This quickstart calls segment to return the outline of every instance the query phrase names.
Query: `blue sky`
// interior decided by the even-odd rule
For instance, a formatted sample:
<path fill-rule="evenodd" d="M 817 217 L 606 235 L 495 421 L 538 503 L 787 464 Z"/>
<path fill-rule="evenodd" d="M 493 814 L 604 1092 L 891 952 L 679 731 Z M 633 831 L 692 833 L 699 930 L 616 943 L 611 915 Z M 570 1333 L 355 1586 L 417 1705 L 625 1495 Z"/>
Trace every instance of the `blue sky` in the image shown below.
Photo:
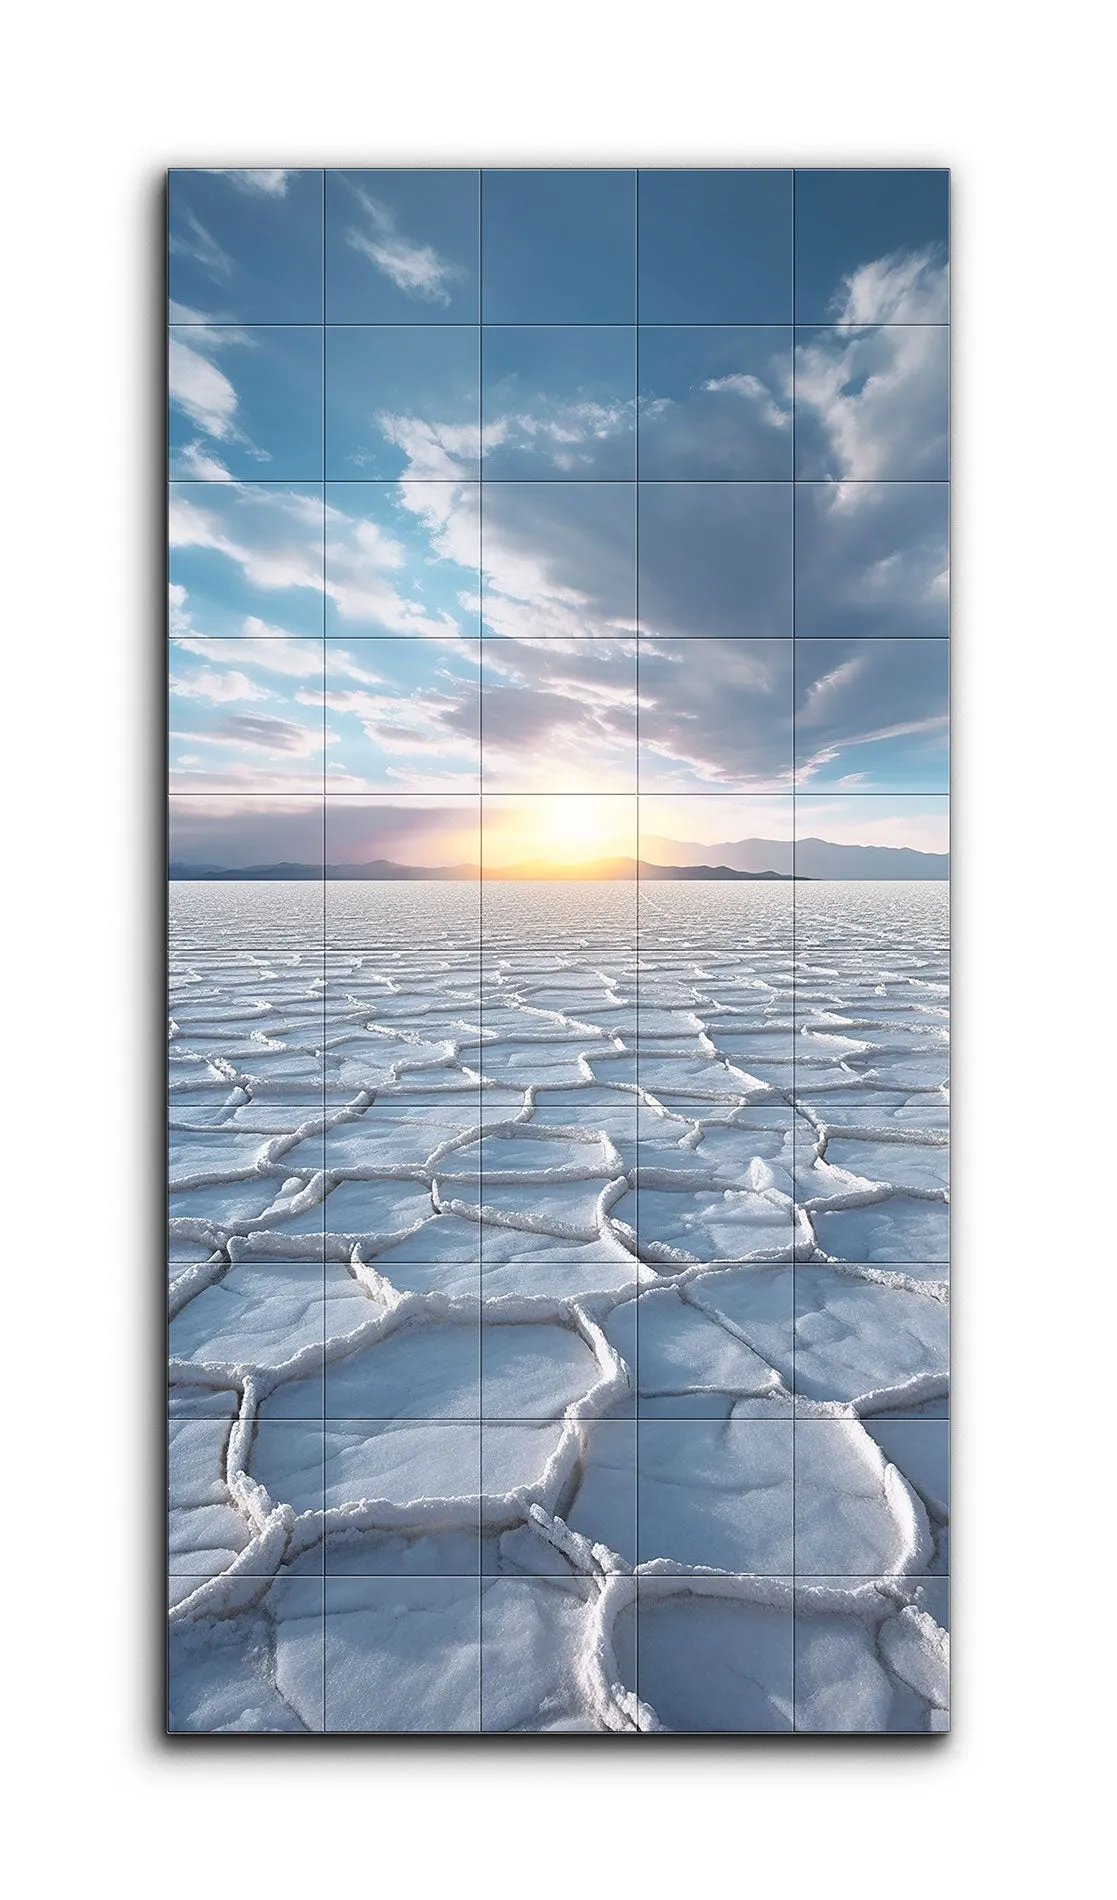
<path fill-rule="evenodd" d="M 633 172 L 580 170 L 488 171 L 483 179 L 482 320 L 486 325 L 563 324 L 633 324 L 636 320 L 636 178 Z"/>
<path fill-rule="evenodd" d="M 890 258 L 923 254 L 945 265 L 949 234 L 949 174 L 944 170 L 875 170 L 799 170 L 795 186 L 795 322 L 817 324 L 849 319 L 845 286 L 860 272 Z M 932 307 L 921 321 L 946 321 L 945 275 Z"/>
<path fill-rule="evenodd" d="M 692 843 L 797 803 L 847 838 L 859 822 L 879 842 L 941 837 L 947 776 L 946 174 L 798 173 L 779 172 L 646 172 L 477 173 L 435 171 L 173 173 L 170 186 L 171 772 L 182 836 L 241 863 L 293 855 L 261 847 L 270 810 L 276 840 L 300 837 L 309 798 L 331 795 L 359 857 L 366 819 L 435 862 L 452 861 L 469 801 L 487 794 L 493 848 L 531 856 L 531 813 L 544 846 L 589 849 L 622 834 L 637 789 Z M 576 795 L 601 823 L 564 825 L 553 800 Z"/>
<path fill-rule="evenodd" d="M 479 177 L 475 171 L 330 171 L 325 174 L 325 321 L 329 324 L 477 324 L 478 316 Z"/>

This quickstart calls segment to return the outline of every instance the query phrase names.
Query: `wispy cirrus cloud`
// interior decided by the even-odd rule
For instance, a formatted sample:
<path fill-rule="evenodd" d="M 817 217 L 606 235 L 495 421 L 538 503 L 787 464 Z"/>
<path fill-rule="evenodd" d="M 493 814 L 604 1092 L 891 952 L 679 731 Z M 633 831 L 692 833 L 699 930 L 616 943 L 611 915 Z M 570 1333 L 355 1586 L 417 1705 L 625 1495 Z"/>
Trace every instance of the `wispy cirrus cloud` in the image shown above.
<path fill-rule="evenodd" d="M 181 255 L 196 263 L 209 275 L 217 281 L 226 282 L 232 277 L 234 266 L 232 257 L 222 247 L 189 207 L 183 209 L 169 240 L 169 249 L 172 255 Z"/>
<path fill-rule="evenodd" d="M 350 185 L 364 221 L 350 226 L 345 234 L 347 243 L 365 257 L 399 289 L 417 300 L 447 306 L 450 302 L 449 286 L 463 274 L 459 267 L 439 254 L 433 246 L 413 240 L 400 230 L 396 215 L 390 207 L 360 187 Z"/>
<path fill-rule="evenodd" d="M 270 168 L 238 169 L 225 169 L 209 168 L 210 175 L 224 178 L 238 190 L 249 195 L 257 194 L 273 198 L 284 198 L 287 194 L 288 184 L 292 174 L 290 169 Z"/>

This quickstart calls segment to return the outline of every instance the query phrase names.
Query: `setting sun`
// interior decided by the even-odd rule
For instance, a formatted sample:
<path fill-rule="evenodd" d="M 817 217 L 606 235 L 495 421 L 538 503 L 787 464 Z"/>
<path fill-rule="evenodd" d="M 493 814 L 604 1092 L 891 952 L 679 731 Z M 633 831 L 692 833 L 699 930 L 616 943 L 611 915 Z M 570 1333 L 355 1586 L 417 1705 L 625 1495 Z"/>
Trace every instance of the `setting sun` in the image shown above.
<path fill-rule="evenodd" d="M 634 799 L 622 795 L 564 794 L 486 799 L 483 823 L 485 864 L 491 866 L 537 861 L 557 866 L 574 866 L 605 858 L 635 856 L 635 822 Z"/>

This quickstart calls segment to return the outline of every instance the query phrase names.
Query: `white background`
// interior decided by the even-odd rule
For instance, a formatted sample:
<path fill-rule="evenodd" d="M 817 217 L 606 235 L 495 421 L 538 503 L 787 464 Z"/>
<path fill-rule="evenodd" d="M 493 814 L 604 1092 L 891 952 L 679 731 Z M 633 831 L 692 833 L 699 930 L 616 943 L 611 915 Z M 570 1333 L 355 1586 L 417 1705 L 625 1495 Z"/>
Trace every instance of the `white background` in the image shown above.
<path fill-rule="evenodd" d="M 3 1155 L 4 1726 L 17 1825 L 4 1856 L 18 1894 L 53 1895 L 87 1884 L 123 1896 L 337 1889 L 595 1891 L 880 1892 L 1096 1893 L 1114 1570 L 1101 1542 L 1111 1523 L 1111 1210 L 1102 1188 L 1115 1100 L 1100 1045 L 1111 1037 L 1112 717 L 1113 170 L 1099 130 L 1108 105 L 1099 8 L 929 4 L 621 6 L 613 0 L 333 3 L 26 4 L 5 27 L 3 496 L 3 812 L 8 822 Z M 957 1110 L 956 1711 L 950 1740 L 521 1741 L 480 1745 L 159 1739 L 160 1242 L 160 471 L 161 171 L 169 164 L 394 164 L 417 163 L 949 164 L 954 169 L 955 363 Z"/>

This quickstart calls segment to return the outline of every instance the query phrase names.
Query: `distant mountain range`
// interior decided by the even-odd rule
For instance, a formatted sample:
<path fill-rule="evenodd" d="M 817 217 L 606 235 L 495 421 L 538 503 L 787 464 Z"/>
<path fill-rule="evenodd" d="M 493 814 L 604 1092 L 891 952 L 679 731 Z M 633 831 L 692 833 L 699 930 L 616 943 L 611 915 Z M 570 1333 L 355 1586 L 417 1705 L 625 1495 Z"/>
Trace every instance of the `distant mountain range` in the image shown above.
<path fill-rule="evenodd" d="M 169 876 L 176 880 L 257 881 L 468 881 L 481 877 L 487 881 L 564 880 L 588 881 L 639 878 L 645 881 L 763 881 L 881 879 L 942 880 L 949 875 L 949 855 L 896 847 L 840 844 L 817 838 L 800 839 L 794 849 L 788 841 L 747 839 L 706 846 L 653 836 L 641 840 L 643 851 L 640 861 L 622 856 L 562 867 L 535 859 L 508 866 L 481 869 L 469 863 L 431 867 L 406 865 L 384 858 L 361 864 L 329 864 L 324 867 L 286 862 L 232 868 L 209 864 L 170 863 Z"/>
<path fill-rule="evenodd" d="M 486 881 L 591 881 L 628 880 L 636 876 L 645 881 L 791 881 L 791 873 L 768 870 L 744 870 L 725 865 L 691 864 L 669 865 L 618 857 L 572 866 L 558 866 L 540 861 L 526 861 L 515 865 L 481 870 L 467 864 L 433 867 L 415 867 L 380 859 L 365 864 L 313 866 L 291 862 L 237 868 L 171 863 L 168 874 L 173 880 L 238 881 L 459 881 L 482 879 Z"/>
<path fill-rule="evenodd" d="M 654 861 L 683 866 L 707 863 L 712 859 L 739 871 L 775 871 L 789 876 L 794 866 L 795 876 L 812 880 L 877 879 L 939 880 L 949 876 L 949 855 L 899 847 L 841 844 L 814 837 L 799 839 L 794 847 L 787 840 L 745 839 L 711 845 L 692 843 L 652 835 L 640 838 L 642 854 Z"/>

